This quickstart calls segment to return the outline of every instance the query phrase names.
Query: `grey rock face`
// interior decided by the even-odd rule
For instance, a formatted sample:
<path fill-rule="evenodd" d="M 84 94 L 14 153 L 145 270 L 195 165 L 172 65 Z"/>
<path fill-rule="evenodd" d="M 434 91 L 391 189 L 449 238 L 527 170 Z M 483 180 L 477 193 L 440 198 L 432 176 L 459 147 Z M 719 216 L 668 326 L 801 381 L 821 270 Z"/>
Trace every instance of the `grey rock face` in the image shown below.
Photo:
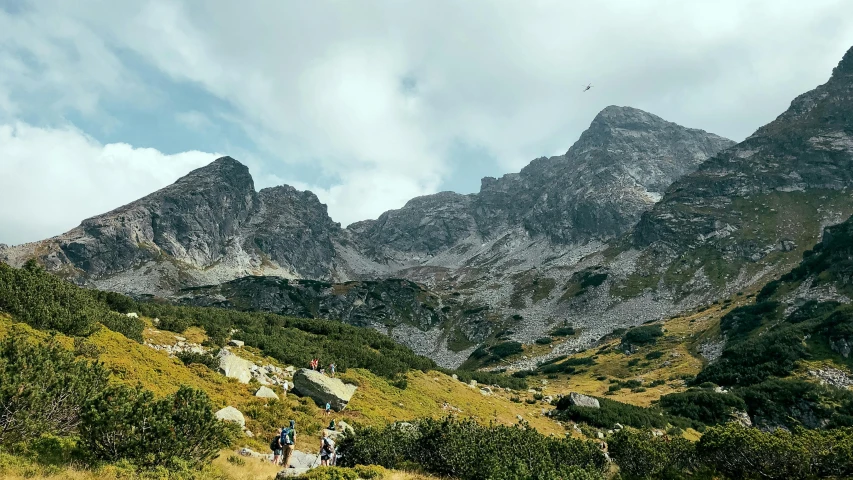
<path fill-rule="evenodd" d="M 701 163 L 720 151 L 733 145 L 732 141 L 700 130 L 685 128 L 638 109 L 610 106 L 598 114 L 589 127 L 564 156 L 536 159 L 516 175 L 507 175 L 497 180 L 485 179 L 476 201 L 477 220 L 482 232 L 488 235 L 499 231 L 504 224 L 520 222 L 530 234 L 544 236 L 557 243 L 568 243 L 588 240 L 592 238 L 607 239 L 621 234 L 638 222 L 640 214 L 652 206 L 674 180 L 696 169 Z"/>
<path fill-rule="evenodd" d="M 289 280 L 276 277 L 259 277 L 243 278 L 215 286 L 189 289 L 171 298 L 179 303 L 200 306 L 214 306 L 233 308 L 238 305 L 243 308 L 305 318 L 325 318 L 336 319 L 358 326 L 371 326 L 375 324 L 394 326 L 406 324 L 426 331 L 450 317 L 441 310 L 441 299 L 422 286 L 408 280 L 394 279 L 375 281 L 354 281 L 341 284 L 335 284 L 310 280 Z"/>
<path fill-rule="evenodd" d="M 463 195 L 452 192 L 441 192 L 436 194 L 413 198 L 402 209 L 385 212 L 376 220 L 370 220 L 351 225 L 348 229 L 352 231 L 367 245 L 376 250 L 387 248 L 404 252 L 420 253 L 427 256 L 436 254 L 445 249 L 453 246 L 476 231 L 476 227 L 471 210 L 472 203 L 470 195 Z"/>
<path fill-rule="evenodd" d="M 847 389 L 853 386 L 853 378 L 847 373 L 835 368 L 828 367 L 809 370 L 807 374 L 818 379 L 821 384 L 827 384 L 837 388 Z"/>
<path fill-rule="evenodd" d="M 15 266 L 34 255 L 50 270 L 78 283 L 127 293 L 166 294 L 182 287 L 221 282 L 263 271 L 287 277 L 332 278 L 337 269 L 332 238 L 341 235 L 340 226 L 329 219 L 325 206 L 310 192 L 299 192 L 288 186 L 271 188 L 256 192 L 248 168 L 230 157 L 222 157 L 211 164 L 193 171 L 172 184 L 139 200 L 104 214 L 83 221 L 79 227 L 52 239 L 5 249 L 0 259 Z"/>
<path fill-rule="evenodd" d="M 827 83 L 796 98 L 787 111 L 735 147 L 722 152 L 702 165 L 697 171 L 675 182 L 669 189 L 665 198 L 641 219 L 633 235 L 635 245 L 642 247 L 654 245 L 679 249 L 694 248 L 705 243 L 721 243 L 723 247 L 732 233 L 749 230 L 756 215 L 734 205 L 732 200 L 775 193 L 806 192 L 818 190 L 839 191 L 853 187 L 853 136 L 850 132 L 853 120 L 850 113 L 853 108 L 853 75 L 849 72 L 853 48 L 845 56 Z M 751 260 L 757 252 L 762 257 L 770 252 L 759 251 L 751 245 L 746 244 L 732 253 Z M 773 246 L 792 245 L 789 233 L 782 230 L 779 237 L 772 238 Z"/>
<path fill-rule="evenodd" d="M 318 406 L 325 407 L 326 402 L 330 404 L 333 410 L 340 411 L 346 407 L 355 392 L 357 388 L 353 385 L 347 384 L 336 378 L 332 378 L 314 370 L 304 369 L 298 369 L 294 375 L 294 392 L 301 396 L 307 396 L 314 400 Z"/>
<path fill-rule="evenodd" d="M 573 392 L 569 393 L 569 401 L 570 405 L 582 407 L 595 408 L 600 408 L 600 402 L 595 398 Z"/>
<path fill-rule="evenodd" d="M 700 130 L 685 128 L 638 109 L 612 106 L 602 111 L 565 155 L 534 160 L 518 173 L 504 175 L 499 179 L 484 177 L 479 194 L 467 195 L 444 192 L 413 199 L 401 209 L 387 212 L 374 221 L 361 222 L 350 227 L 354 234 L 366 244 L 429 257 L 452 248 L 471 236 L 494 238 L 513 228 L 523 228 L 529 235 L 545 237 L 556 243 L 581 242 L 592 238 L 607 239 L 622 234 L 637 222 L 641 213 L 649 209 L 675 179 L 696 169 L 702 162 L 735 142 Z"/>

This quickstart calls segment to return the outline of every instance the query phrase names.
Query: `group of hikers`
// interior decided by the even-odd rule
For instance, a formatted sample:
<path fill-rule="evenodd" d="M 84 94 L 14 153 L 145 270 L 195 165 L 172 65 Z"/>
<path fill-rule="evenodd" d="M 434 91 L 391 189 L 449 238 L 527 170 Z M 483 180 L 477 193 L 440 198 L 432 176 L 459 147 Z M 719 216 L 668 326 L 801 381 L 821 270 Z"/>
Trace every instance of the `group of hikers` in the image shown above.
<path fill-rule="evenodd" d="M 319 369 L 319 373 L 325 374 L 327 373 L 324 368 L 319 368 L 320 363 L 319 359 L 314 359 L 310 360 L 309 365 L 311 369 L 316 371 Z M 328 367 L 328 371 L 328 375 L 333 378 L 335 377 L 336 369 L 336 363 L 330 363 Z"/>
<path fill-rule="evenodd" d="M 286 468 L 291 468 L 291 460 L 294 449 L 295 442 L 296 428 L 294 419 L 290 421 L 289 427 L 282 427 L 271 441 L 270 447 L 273 452 L 273 456 L 272 463 L 283 466 Z M 337 458 L 334 441 L 324 432 L 322 436 L 319 455 L 321 466 L 335 466 Z M 334 419 L 329 424 L 329 430 L 334 430 L 335 426 Z"/>

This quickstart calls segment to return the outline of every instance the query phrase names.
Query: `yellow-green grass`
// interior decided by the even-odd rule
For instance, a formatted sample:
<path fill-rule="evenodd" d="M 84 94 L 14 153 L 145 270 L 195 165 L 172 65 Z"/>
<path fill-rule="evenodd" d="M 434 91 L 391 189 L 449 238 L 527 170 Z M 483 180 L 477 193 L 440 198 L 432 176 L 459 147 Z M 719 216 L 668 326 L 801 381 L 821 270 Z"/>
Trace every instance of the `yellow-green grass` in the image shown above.
<path fill-rule="evenodd" d="M 0 478 L 7 480 L 43 479 L 48 480 L 162 480 L 170 478 L 185 480 L 273 480 L 282 467 L 274 465 L 268 461 L 252 457 L 241 457 L 236 451 L 223 450 L 211 464 L 189 474 L 176 474 L 163 471 L 147 472 L 138 472 L 130 465 L 107 465 L 95 468 L 87 468 L 81 465 L 65 465 L 59 466 L 39 464 L 34 460 L 0 451 Z M 426 475 L 385 469 L 379 467 L 370 467 L 382 473 L 381 480 L 432 480 L 438 478 Z M 235 463 L 228 461 L 229 457 L 239 457 L 243 462 Z"/>
<path fill-rule="evenodd" d="M 506 424 L 515 423 L 518 414 L 543 433 L 562 433 L 562 426 L 540 415 L 543 404 L 532 405 L 513 403 L 510 394 L 497 389 L 492 396 L 483 396 L 478 388 L 472 388 L 439 372 L 410 372 L 407 376 L 408 388 L 401 390 L 366 370 L 352 369 L 340 376 L 360 386 L 346 410 L 329 417 L 309 399 L 289 394 L 276 401 L 260 399 L 253 395 L 259 385 L 239 383 L 201 365 L 186 365 L 166 353 L 135 342 L 103 327 L 87 340 L 99 350 L 98 358 L 111 372 L 111 380 L 131 385 L 140 384 L 160 397 L 173 393 L 183 384 L 206 391 L 216 409 L 231 405 L 247 415 L 247 427 L 256 437 L 244 441 L 250 447 L 264 452 L 276 428 L 287 424 L 291 418 L 298 424 L 297 448 L 314 449 L 318 440 L 320 431 L 332 418 L 369 425 L 379 425 L 387 422 L 425 417 L 440 417 L 451 414 L 474 418 L 485 423 L 493 420 Z M 47 334 L 5 316 L 0 318 L 0 338 L 14 332 L 22 332 L 34 338 L 47 338 Z M 273 359 L 263 356 L 256 349 L 234 348 L 236 353 L 257 363 L 284 366 Z M 175 337 L 171 332 L 153 332 L 149 327 L 143 336 L 166 343 Z M 63 335 L 55 337 L 70 350 L 74 340 Z M 444 407 L 444 402 L 462 411 Z"/>

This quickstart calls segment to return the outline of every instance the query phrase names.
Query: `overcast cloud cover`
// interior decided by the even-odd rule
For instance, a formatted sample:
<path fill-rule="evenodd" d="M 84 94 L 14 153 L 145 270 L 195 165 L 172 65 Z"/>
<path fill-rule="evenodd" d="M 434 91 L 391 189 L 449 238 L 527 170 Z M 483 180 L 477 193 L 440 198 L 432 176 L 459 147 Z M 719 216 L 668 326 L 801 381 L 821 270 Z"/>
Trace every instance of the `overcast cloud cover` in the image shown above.
<path fill-rule="evenodd" d="M 335 219 L 345 225 L 403 205 L 409 198 L 442 190 L 477 192 L 481 176 L 517 171 L 536 156 L 563 154 L 601 109 L 611 104 L 638 107 L 674 122 L 740 140 L 784 111 L 795 96 L 824 82 L 853 40 L 853 2 L 847 0 L 757 1 L 484 1 L 260 1 L 0 0 L 0 242 L 12 244 L 54 236 L 76 226 L 83 218 L 108 211 L 169 184 L 187 172 L 227 153 L 249 166 L 258 188 L 285 183 L 316 192 Z M 595 87 L 581 93 L 588 81 Z"/>

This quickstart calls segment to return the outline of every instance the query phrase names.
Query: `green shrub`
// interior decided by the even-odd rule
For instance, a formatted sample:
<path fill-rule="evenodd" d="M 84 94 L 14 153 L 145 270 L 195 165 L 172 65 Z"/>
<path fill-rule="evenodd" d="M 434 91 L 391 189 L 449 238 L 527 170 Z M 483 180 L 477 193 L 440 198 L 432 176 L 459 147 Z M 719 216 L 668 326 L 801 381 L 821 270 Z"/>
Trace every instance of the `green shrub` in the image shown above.
<path fill-rule="evenodd" d="M 779 302 L 764 301 L 751 305 L 742 306 L 734 309 L 722 317 L 720 324 L 720 329 L 735 338 L 741 337 L 755 329 L 763 323 L 765 319 L 775 319 L 778 315 Z"/>
<path fill-rule="evenodd" d="M 652 360 L 661 358 L 663 356 L 663 352 L 659 351 L 653 351 L 646 354 L 645 357 L 648 360 Z"/>
<path fill-rule="evenodd" d="M 657 339 L 663 335 L 663 333 L 661 325 L 656 324 L 652 325 L 641 326 L 630 329 L 622 335 L 621 343 L 625 345 L 638 345 L 636 346 L 650 345 L 656 343 Z"/>
<path fill-rule="evenodd" d="M 100 395 L 88 402 L 85 408 L 80 427 L 80 441 L 86 452 L 92 459 L 112 462 L 126 460 L 143 467 L 170 466 L 177 461 L 192 465 L 203 465 L 216 456 L 220 449 L 228 445 L 235 435 L 234 425 L 216 419 L 209 399 L 204 392 L 183 386 L 174 394 L 159 400 L 154 398 L 152 393 L 139 387 L 134 388 L 119 385 L 109 387 Z"/>
<path fill-rule="evenodd" d="M 373 465 L 368 466 L 362 465 L 357 465 L 353 468 L 358 475 L 360 479 L 370 480 L 371 479 L 380 479 L 384 477 L 385 473 L 384 469 L 381 467 Z"/>
<path fill-rule="evenodd" d="M 683 478 L 683 472 L 695 469 L 698 464 L 695 446 L 692 442 L 679 437 L 668 439 L 652 436 L 647 432 L 639 432 L 629 429 L 622 429 L 608 439 L 608 449 L 611 457 L 618 466 L 623 477 L 627 479 L 666 478 Z"/>
<path fill-rule="evenodd" d="M 74 437 L 58 436 L 45 434 L 24 444 L 19 444 L 16 449 L 19 449 L 18 453 L 24 456 L 35 460 L 42 465 L 66 466 L 75 459 L 77 445 Z"/>
<path fill-rule="evenodd" d="M 175 316 L 172 316 L 161 319 L 157 325 L 157 329 L 169 331 L 180 334 L 186 331 L 191 325 L 189 319 Z M 213 337 L 222 337 L 223 343 L 224 345 L 225 335 L 224 329 L 219 329 L 223 331 L 219 334 L 214 328 L 212 332 L 205 332 L 209 335 L 213 332 Z M 212 343 L 219 345 L 218 340 Z"/>
<path fill-rule="evenodd" d="M 301 475 L 294 477 L 299 480 L 360 480 L 360 475 L 356 470 L 351 468 L 345 468 L 326 466 L 319 466 Z M 374 479 L 378 477 L 370 477 Z"/>
<path fill-rule="evenodd" d="M 495 357 L 500 359 L 508 357 L 513 355 L 523 353 L 522 343 L 515 341 L 508 341 L 506 342 L 499 343 L 493 346 L 488 349 L 491 354 Z"/>
<path fill-rule="evenodd" d="M 9 313 L 16 319 L 39 329 L 57 331 L 70 336 L 87 336 L 95 331 L 96 324 L 100 323 L 123 333 L 128 332 L 136 341 L 141 341 L 141 328 L 135 325 L 140 320 L 127 318 L 110 311 L 93 293 L 64 281 L 48 273 L 34 261 L 30 260 L 21 269 L 16 269 L 0 262 L 0 310 Z M 138 337 L 134 334 L 138 329 L 140 333 Z"/>
<path fill-rule="evenodd" d="M 568 355 L 560 355 L 558 356 L 553 358 L 549 360 L 543 362 L 538 366 L 544 366 L 554 364 L 559 362 L 568 358 Z"/>
<path fill-rule="evenodd" d="M 203 365 L 214 371 L 218 371 L 219 365 L 220 364 L 219 360 L 212 355 L 208 353 L 184 352 L 177 354 L 177 358 L 186 365 L 195 364 Z"/>
<path fill-rule="evenodd" d="M 807 349 L 802 340 L 804 333 L 799 325 L 790 328 L 771 330 L 760 336 L 750 338 L 732 345 L 727 345 L 718 361 L 707 366 L 696 376 L 694 383 L 712 382 L 722 386 L 747 385 L 759 383 L 772 376 L 783 377 L 793 372 L 796 362 L 807 355 Z"/>
<path fill-rule="evenodd" d="M 344 466 L 360 464 L 377 464 L 391 469 L 408 465 L 436 475 L 464 479 L 552 479 L 563 478 L 586 479 L 601 479 L 607 461 L 594 443 L 575 439 L 547 437 L 524 426 L 482 425 L 472 420 L 459 420 L 448 418 L 442 420 L 424 419 L 402 426 L 389 425 L 383 428 L 368 428 L 357 431 L 357 435 L 345 438 L 338 444 Z"/>
<path fill-rule="evenodd" d="M 844 426 L 853 425 L 853 392 L 847 390 L 817 384 L 798 379 L 771 379 L 759 384 L 735 389 L 736 394 L 743 398 L 748 412 L 759 424 L 782 425 L 791 428 L 802 426 L 810 428 L 820 428 L 824 426 Z"/>
<path fill-rule="evenodd" d="M 718 393 L 706 390 L 689 390 L 684 392 L 665 395 L 660 398 L 660 406 L 670 414 L 695 420 L 708 425 L 722 423 L 730 421 L 731 415 L 735 410 L 746 411 L 746 403 L 739 397 L 730 393 Z"/>
<path fill-rule="evenodd" d="M 665 428 L 669 423 L 684 428 L 694 426 L 695 422 L 685 418 L 665 414 L 662 410 L 656 407 L 644 408 L 604 398 L 598 398 L 600 408 L 581 407 L 570 405 L 570 400 L 567 396 L 561 398 L 556 405 L 557 410 L 556 415 L 559 420 L 570 420 L 577 423 L 582 422 L 602 428 L 611 428 L 617 423 L 638 428 Z M 624 384 L 615 384 L 610 386 L 610 391 L 616 391 L 624 387 Z"/>
<path fill-rule="evenodd" d="M 733 424 L 707 428 L 697 446 L 700 457 L 719 472 L 730 478 L 754 479 L 759 478 L 780 479 L 803 478 L 846 478 L 853 474 L 853 430 L 847 429 L 824 431 L 799 430 L 793 433 L 780 429 L 767 433 Z"/>
<path fill-rule="evenodd" d="M 564 363 L 565 365 L 576 366 L 590 366 L 596 364 L 594 357 L 572 357 L 567 359 Z"/>
<path fill-rule="evenodd" d="M 73 434 L 79 425 L 84 401 L 99 394 L 106 384 L 108 372 L 98 364 L 76 359 L 72 352 L 67 351 L 54 341 L 43 344 L 35 344 L 26 335 L 16 335 L 0 341 L 0 413 L 0 445 L 29 441 L 45 434 L 60 436 Z"/>
<path fill-rule="evenodd" d="M 563 326 L 565 327 L 560 327 L 556 329 L 551 332 L 551 336 L 562 337 L 571 336 L 575 335 L 576 332 L 574 328 L 570 326 Z"/>
<path fill-rule="evenodd" d="M 541 345 L 547 345 L 553 343 L 553 339 L 550 337 L 543 337 L 535 340 L 535 343 Z"/>
<path fill-rule="evenodd" d="M 143 337 L 144 324 L 140 319 L 128 317 L 125 315 L 110 312 L 101 319 L 102 324 L 111 330 L 119 333 L 132 340 L 142 343 Z"/>

